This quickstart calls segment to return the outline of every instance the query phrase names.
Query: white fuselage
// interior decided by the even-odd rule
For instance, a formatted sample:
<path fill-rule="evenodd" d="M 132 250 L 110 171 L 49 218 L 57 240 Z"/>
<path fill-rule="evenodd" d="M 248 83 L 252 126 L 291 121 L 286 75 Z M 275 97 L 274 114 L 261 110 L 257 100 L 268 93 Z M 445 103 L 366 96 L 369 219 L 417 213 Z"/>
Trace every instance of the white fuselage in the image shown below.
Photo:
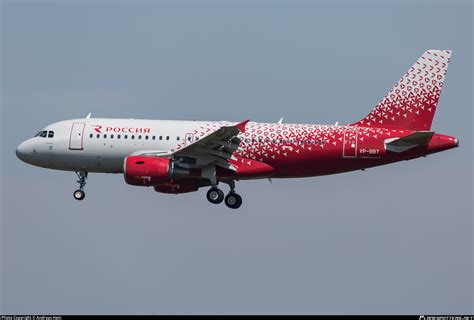
<path fill-rule="evenodd" d="M 28 163 L 38 166 L 52 169 L 76 171 L 119 173 L 123 172 L 123 164 L 124 158 L 138 151 L 148 150 L 166 155 L 198 139 L 195 133 L 201 126 L 214 127 L 213 122 L 122 119 L 77 119 L 58 122 L 47 126 L 42 130 L 47 132 L 45 137 L 37 136 L 29 139 L 19 145 L 16 151 L 19 158 Z M 55 135 L 49 139 L 48 135 L 51 130 Z M 216 122 L 217 127 L 224 122 Z"/>

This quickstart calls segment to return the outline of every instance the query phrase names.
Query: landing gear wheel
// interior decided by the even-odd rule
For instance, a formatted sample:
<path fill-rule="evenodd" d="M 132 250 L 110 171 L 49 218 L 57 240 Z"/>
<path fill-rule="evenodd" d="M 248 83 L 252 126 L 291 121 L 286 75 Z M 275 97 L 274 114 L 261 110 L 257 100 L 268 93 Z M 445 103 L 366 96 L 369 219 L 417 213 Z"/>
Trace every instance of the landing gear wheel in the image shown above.
<path fill-rule="evenodd" d="M 85 197 L 85 192 L 83 190 L 79 190 L 79 189 L 73 192 L 75 193 L 73 195 L 76 200 L 83 200 Z"/>
<path fill-rule="evenodd" d="M 214 204 L 218 204 L 222 202 L 224 199 L 224 195 L 223 191 L 217 188 L 213 187 L 214 188 L 209 189 L 207 193 L 207 197 L 208 201 Z"/>
<path fill-rule="evenodd" d="M 86 181 L 88 174 L 87 172 L 83 171 L 76 171 L 76 174 L 78 178 L 77 182 L 79 185 L 79 189 L 75 191 L 74 191 L 73 195 L 76 200 L 83 200 L 85 197 L 84 186 L 86 185 Z"/>
<path fill-rule="evenodd" d="M 232 192 L 225 197 L 225 202 L 226 206 L 232 209 L 236 209 L 240 207 L 242 204 L 242 200 L 241 196 L 236 193 Z"/>

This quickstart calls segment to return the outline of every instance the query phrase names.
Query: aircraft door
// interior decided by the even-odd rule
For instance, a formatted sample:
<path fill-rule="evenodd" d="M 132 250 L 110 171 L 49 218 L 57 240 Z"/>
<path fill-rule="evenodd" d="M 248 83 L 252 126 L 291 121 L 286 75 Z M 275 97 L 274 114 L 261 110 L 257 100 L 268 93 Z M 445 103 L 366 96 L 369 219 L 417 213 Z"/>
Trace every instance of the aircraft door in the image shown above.
<path fill-rule="evenodd" d="M 69 145 L 69 149 L 72 150 L 83 150 L 83 137 L 84 133 L 85 125 L 84 123 L 73 123 L 72 126 L 70 136 Z"/>
<path fill-rule="evenodd" d="M 186 146 L 192 144 L 194 141 L 194 134 L 192 133 L 186 133 L 185 138 L 185 144 Z"/>
<path fill-rule="evenodd" d="M 356 126 L 352 128 L 349 128 L 345 129 L 344 133 L 343 146 L 343 158 L 356 158 L 357 156 L 358 131 Z"/>

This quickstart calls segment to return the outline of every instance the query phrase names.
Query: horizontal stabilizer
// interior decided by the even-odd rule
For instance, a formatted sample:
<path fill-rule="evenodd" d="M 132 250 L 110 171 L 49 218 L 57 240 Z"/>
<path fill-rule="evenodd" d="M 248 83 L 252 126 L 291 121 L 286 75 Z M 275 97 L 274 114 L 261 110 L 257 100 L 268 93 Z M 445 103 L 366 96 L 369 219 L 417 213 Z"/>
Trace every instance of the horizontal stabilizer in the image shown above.
<path fill-rule="evenodd" d="M 419 131 L 406 136 L 401 138 L 391 138 L 385 140 L 385 146 L 386 150 L 398 153 L 407 151 L 415 147 L 426 146 L 428 145 L 431 139 L 435 132 L 425 131 Z"/>

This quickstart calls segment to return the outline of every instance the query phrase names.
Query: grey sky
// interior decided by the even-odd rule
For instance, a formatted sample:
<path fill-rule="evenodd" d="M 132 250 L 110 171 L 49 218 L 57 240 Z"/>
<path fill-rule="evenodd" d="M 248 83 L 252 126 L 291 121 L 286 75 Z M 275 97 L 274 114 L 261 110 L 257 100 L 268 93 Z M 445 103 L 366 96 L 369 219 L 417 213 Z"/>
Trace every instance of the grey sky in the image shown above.
<path fill-rule="evenodd" d="M 472 83 L 472 2 L 283 2 L 197 3 L 81 1 L 63 3 L 2 1 L 2 79 L 1 292 L 1 313 L 473 313 Z M 420 159 L 353 173 L 308 179 L 240 182 L 237 187 L 245 202 L 238 213 L 206 202 L 204 190 L 180 196 L 157 194 L 151 189 L 128 186 L 120 175 L 90 175 L 86 200 L 80 203 L 71 198 L 76 186 L 74 173 L 45 170 L 26 165 L 15 158 L 14 147 L 51 122 L 93 114 L 97 117 L 122 117 L 172 119 L 279 121 L 280 116 L 293 123 L 349 123 L 364 116 L 426 49 L 453 49 L 453 57 L 432 129 L 461 138 L 461 148 Z"/>

